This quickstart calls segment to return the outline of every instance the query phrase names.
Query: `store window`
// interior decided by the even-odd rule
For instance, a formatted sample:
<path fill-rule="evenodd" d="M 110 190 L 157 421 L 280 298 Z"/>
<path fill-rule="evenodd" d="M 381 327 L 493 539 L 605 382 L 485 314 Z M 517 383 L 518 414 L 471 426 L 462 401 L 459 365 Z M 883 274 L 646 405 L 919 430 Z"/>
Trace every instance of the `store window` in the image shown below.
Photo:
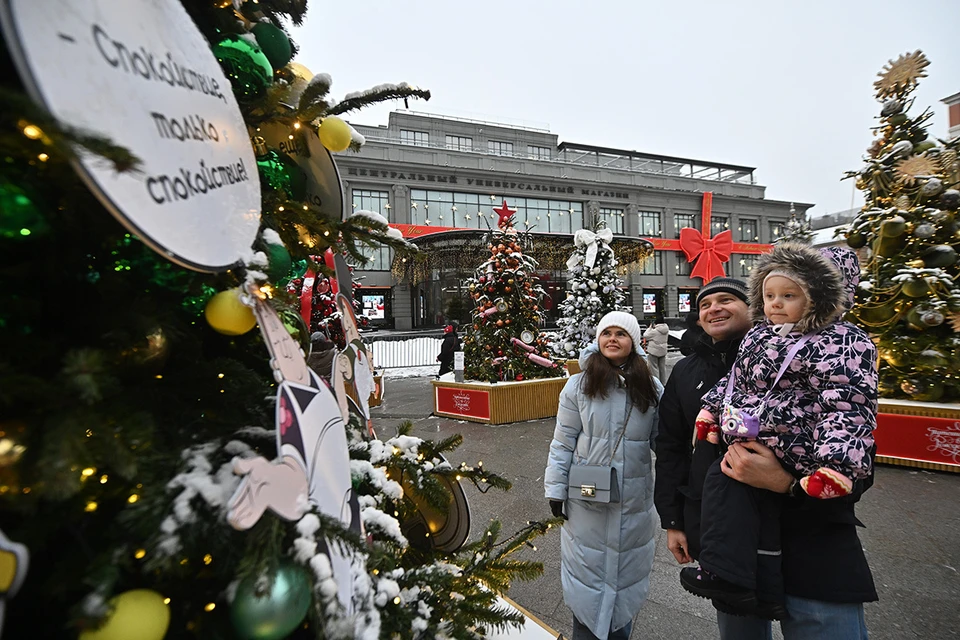
<path fill-rule="evenodd" d="M 679 240 L 680 234 L 680 230 L 683 228 L 693 228 L 699 230 L 700 220 L 700 216 L 692 213 L 675 213 L 674 216 L 675 238 Z"/>
<path fill-rule="evenodd" d="M 502 195 L 491 195 L 411 189 L 411 224 L 484 229 L 497 227 L 498 215 L 492 209 L 500 207 L 504 199 Z M 530 229 L 540 232 L 571 233 L 583 226 L 583 203 L 548 199 L 505 197 L 508 206 L 517 211 L 515 215 L 515 227 L 521 231 Z"/>
<path fill-rule="evenodd" d="M 352 207 L 354 211 L 366 210 L 378 213 L 389 220 L 391 219 L 390 214 L 389 193 L 385 191 L 356 189 L 352 189 Z"/>
<path fill-rule="evenodd" d="M 757 219 L 741 219 L 739 227 L 740 242 L 759 242 L 759 227 Z"/>
<path fill-rule="evenodd" d="M 687 291 L 678 291 L 678 313 L 683 314 L 689 313 L 692 309 L 692 306 L 695 299 L 695 292 Z"/>
<path fill-rule="evenodd" d="M 714 237 L 721 232 L 729 229 L 729 221 L 727 217 L 723 216 L 714 216 L 711 220 L 711 236 Z"/>
<path fill-rule="evenodd" d="M 663 252 L 659 251 L 653 251 L 644 261 L 641 273 L 645 275 L 663 275 L 663 269 L 662 256 Z"/>
<path fill-rule="evenodd" d="M 642 237 L 660 237 L 662 232 L 661 225 L 661 216 L 660 212 L 652 211 L 638 211 L 639 225 L 639 235 Z"/>
<path fill-rule="evenodd" d="M 446 135 L 445 140 L 446 148 L 461 151 L 473 151 L 473 140 L 469 137 Z"/>
<path fill-rule="evenodd" d="M 740 275 L 745 279 L 749 277 L 758 260 L 758 256 L 750 254 L 739 255 Z"/>
<path fill-rule="evenodd" d="M 598 212 L 596 223 L 604 222 L 609 229 L 615 234 L 623 234 L 624 210 L 619 208 L 609 208 L 601 207 Z"/>
<path fill-rule="evenodd" d="M 686 256 L 682 251 L 674 253 L 676 261 L 675 270 L 676 274 L 680 276 L 689 276 L 691 272 L 691 265 Z"/>
<path fill-rule="evenodd" d="M 404 144 L 416 146 L 429 146 L 429 136 L 428 132 L 408 130 L 401 130 L 401 144 Z"/>
<path fill-rule="evenodd" d="M 488 142 L 488 152 L 495 155 L 514 156 L 514 147 L 513 143 L 490 140 Z"/>

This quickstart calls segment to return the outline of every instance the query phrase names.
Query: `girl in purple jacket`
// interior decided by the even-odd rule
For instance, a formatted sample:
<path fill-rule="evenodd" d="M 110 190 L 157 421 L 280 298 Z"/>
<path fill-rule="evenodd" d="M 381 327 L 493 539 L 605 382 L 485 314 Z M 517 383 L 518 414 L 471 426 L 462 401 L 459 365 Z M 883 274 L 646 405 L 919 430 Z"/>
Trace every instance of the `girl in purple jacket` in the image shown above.
<path fill-rule="evenodd" d="M 710 440 L 721 434 L 727 443 L 754 438 L 771 448 L 795 480 L 785 496 L 747 486 L 723 474 L 720 458 L 708 472 L 703 491 L 700 567 L 681 570 L 681 582 L 688 591 L 713 600 L 725 611 L 777 619 L 785 615 L 780 559 L 779 520 L 782 500 L 805 496 L 830 500 L 851 494 L 856 481 L 871 475 L 877 407 L 877 350 L 864 330 L 839 319 L 851 305 L 860 270 L 855 254 L 839 246 L 820 250 L 804 245 L 786 243 L 760 258 L 750 277 L 751 313 L 759 323 L 746 334 L 731 373 L 702 398 L 703 410 L 697 420 L 697 438 Z"/>

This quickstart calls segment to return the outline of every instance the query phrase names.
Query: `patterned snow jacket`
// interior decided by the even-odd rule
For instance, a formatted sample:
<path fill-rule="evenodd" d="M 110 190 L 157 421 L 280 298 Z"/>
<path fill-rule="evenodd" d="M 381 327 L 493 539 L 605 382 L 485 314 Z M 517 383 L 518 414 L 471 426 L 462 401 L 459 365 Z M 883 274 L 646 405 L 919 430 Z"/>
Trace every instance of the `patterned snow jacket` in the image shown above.
<path fill-rule="evenodd" d="M 744 336 L 733 370 L 736 378 L 730 404 L 760 418 L 760 441 L 772 449 L 788 469 L 802 479 L 824 466 L 852 479 L 864 478 L 871 473 L 877 408 L 877 350 L 865 331 L 847 322 L 836 320 L 852 302 L 852 290 L 858 282 L 859 268 L 852 253 L 834 248 L 821 251 L 802 245 L 782 245 L 760 259 L 750 278 L 751 311 L 755 320 L 762 320 Z M 762 280 L 772 271 L 797 273 L 816 299 L 790 333 L 780 336 L 763 316 Z M 725 376 L 703 397 L 703 408 L 720 417 L 727 380 Z M 807 332 L 817 332 L 801 347 L 774 389 L 769 389 L 790 348 Z"/>

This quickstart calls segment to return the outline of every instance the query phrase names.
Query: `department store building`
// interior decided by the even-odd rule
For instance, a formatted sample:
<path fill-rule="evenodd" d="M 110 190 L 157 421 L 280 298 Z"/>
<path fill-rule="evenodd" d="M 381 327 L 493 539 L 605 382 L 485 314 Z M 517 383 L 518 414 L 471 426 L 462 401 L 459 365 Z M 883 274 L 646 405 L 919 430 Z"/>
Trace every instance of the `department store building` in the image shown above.
<path fill-rule="evenodd" d="M 725 274 L 746 279 L 763 247 L 776 240 L 793 209 L 801 217 L 813 205 L 764 199 L 765 188 L 755 182 L 754 168 L 565 142 L 546 129 L 404 111 L 391 112 L 386 126 L 353 125 L 367 140 L 361 151 L 337 154 L 336 158 L 348 205 L 355 210 L 377 211 L 414 243 L 417 238 L 451 229 L 487 229 L 497 224 L 493 209 L 505 201 L 516 213 L 516 228 L 571 236 L 576 231 L 604 221 L 616 236 L 647 239 L 654 247 L 649 257 L 624 277 L 636 316 L 651 318 L 658 308 L 668 317 L 678 318 L 690 310 L 701 279 L 690 277 L 691 266 L 677 241 L 681 227 L 693 227 L 709 238 L 730 229 L 734 246 Z M 356 270 L 364 309 L 374 326 L 402 329 L 439 326 L 472 308 L 463 282 L 473 271 L 437 268 L 423 282 L 398 281 L 391 272 L 392 250 L 384 248 L 369 251 L 370 262 Z M 553 303 L 563 299 L 567 274 L 563 271 L 538 273 Z M 556 321 L 556 304 L 547 304 L 548 326 Z M 712 193 L 712 206 L 704 207 L 706 193 Z M 709 219 L 709 237 L 703 230 L 703 220 Z"/>

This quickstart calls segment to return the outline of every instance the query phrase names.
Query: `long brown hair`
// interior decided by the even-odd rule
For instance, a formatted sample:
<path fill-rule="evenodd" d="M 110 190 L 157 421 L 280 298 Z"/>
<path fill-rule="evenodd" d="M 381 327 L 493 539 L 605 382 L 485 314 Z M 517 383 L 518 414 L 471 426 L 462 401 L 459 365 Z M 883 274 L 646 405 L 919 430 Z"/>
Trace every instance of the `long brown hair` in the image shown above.
<path fill-rule="evenodd" d="M 620 374 L 624 379 L 626 388 L 633 404 L 642 412 L 658 405 L 656 390 L 650 371 L 645 360 L 634 351 L 630 353 L 626 362 L 622 368 L 617 367 L 598 351 L 594 353 L 588 358 L 584 371 L 583 393 L 590 398 L 607 398 L 610 389 L 619 381 Z"/>

